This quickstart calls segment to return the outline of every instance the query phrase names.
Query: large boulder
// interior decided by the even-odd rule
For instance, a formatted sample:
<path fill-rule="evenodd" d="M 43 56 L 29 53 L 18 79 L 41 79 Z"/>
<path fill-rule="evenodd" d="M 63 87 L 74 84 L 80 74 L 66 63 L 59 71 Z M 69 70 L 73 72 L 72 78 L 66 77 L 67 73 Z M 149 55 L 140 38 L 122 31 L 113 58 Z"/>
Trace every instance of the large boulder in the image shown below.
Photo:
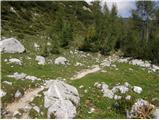
<path fill-rule="evenodd" d="M 68 60 L 64 57 L 60 57 L 62 56 L 59 57 L 55 59 L 55 64 L 59 64 L 66 65 Z"/>
<path fill-rule="evenodd" d="M 70 85 L 65 83 L 65 82 L 57 80 L 51 80 L 47 82 L 48 91 L 45 91 L 44 94 L 45 96 L 44 105 L 47 109 L 48 107 L 48 118 L 51 118 L 52 115 L 56 116 L 54 117 L 59 119 L 66 118 L 74 118 L 76 115 L 76 106 L 78 106 L 80 100 L 78 92 L 76 88 Z"/>
<path fill-rule="evenodd" d="M 1 41 L 0 40 L 1 44 L 0 51 L 4 53 L 23 53 L 25 50 L 24 46 L 16 39 L 14 38 L 7 38 L 9 39 L 5 39 Z"/>
<path fill-rule="evenodd" d="M 40 65 L 44 65 L 45 63 L 45 58 L 42 56 L 36 56 L 36 59 L 34 60 L 38 61 L 39 66 Z"/>

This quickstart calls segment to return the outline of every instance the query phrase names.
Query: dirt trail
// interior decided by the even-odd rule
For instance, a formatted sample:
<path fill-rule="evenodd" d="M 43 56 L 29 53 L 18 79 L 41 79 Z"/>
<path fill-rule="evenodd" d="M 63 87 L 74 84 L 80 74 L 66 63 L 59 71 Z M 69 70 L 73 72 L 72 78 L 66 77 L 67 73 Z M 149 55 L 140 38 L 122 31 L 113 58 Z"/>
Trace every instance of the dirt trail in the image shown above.
<path fill-rule="evenodd" d="M 7 105 L 6 109 L 10 114 L 12 116 L 9 116 L 13 118 L 13 116 L 14 112 L 20 110 L 18 109 L 23 109 L 27 106 L 28 106 L 30 102 L 35 98 L 33 97 L 37 97 L 35 96 L 39 94 L 38 93 L 44 89 L 46 87 L 39 87 L 41 88 L 30 89 L 25 92 L 24 96 L 17 101 L 14 102 Z M 90 69 L 86 69 L 79 72 L 70 79 L 73 80 L 79 79 L 91 73 L 94 73 L 102 69 L 98 66 L 100 65 L 95 65 Z M 23 119 L 27 119 L 29 116 L 28 117 L 28 112 L 27 112 L 23 113 L 23 114 L 21 118 Z"/>
<path fill-rule="evenodd" d="M 89 69 L 86 69 L 79 72 L 70 79 L 73 80 L 79 79 L 91 73 L 94 73 L 102 69 L 98 66 L 100 65 L 94 65 L 93 68 Z"/>
<path fill-rule="evenodd" d="M 23 97 L 19 99 L 19 100 L 7 105 L 6 109 L 12 116 L 14 112 L 17 111 L 22 108 L 22 109 L 26 107 L 28 104 L 29 106 L 29 102 L 31 102 L 34 98 L 36 95 L 39 95 L 37 94 L 45 88 L 43 87 L 39 88 L 38 88 L 27 90 Z"/>

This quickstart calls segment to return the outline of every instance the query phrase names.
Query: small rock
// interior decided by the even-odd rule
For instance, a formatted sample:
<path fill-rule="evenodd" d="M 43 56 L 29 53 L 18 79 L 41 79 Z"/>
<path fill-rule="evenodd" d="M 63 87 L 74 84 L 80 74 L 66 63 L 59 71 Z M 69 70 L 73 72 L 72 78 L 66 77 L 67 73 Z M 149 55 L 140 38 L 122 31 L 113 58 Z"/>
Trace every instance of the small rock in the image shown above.
<path fill-rule="evenodd" d="M 123 94 L 124 94 L 129 91 L 128 87 L 127 87 L 123 85 L 118 85 L 120 86 L 114 86 L 112 90 L 115 94 L 116 92 L 120 91 L 122 95 Z"/>
<path fill-rule="evenodd" d="M 56 58 L 54 63 L 60 65 L 58 64 L 66 65 L 68 61 L 65 57 L 60 57 Z"/>
<path fill-rule="evenodd" d="M 89 114 L 94 112 L 95 110 L 95 108 L 90 108 L 90 110 L 88 112 Z"/>
<path fill-rule="evenodd" d="M 19 59 L 15 58 L 11 58 L 10 60 L 9 58 L 9 63 L 14 63 L 20 65 L 22 65 L 22 63 Z"/>
<path fill-rule="evenodd" d="M 1 89 L 0 90 L 0 97 L 2 97 L 6 95 L 6 92 Z"/>
<path fill-rule="evenodd" d="M 133 69 L 131 68 L 128 69 L 131 71 L 133 71 Z"/>
<path fill-rule="evenodd" d="M 126 82 L 123 84 L 127 87 L 131 86 L 130 85 L 128 82 Z"/>
<path fill-rule="evenodd" d="M 95 82 L 94 86 L 100 89 L 101 88 L 101 84 L 97 82 Z"/>
<path fill-rule="evenodd" d="M 114 98 L 115 100 L 119 100 L 123 97 L 116 95 L 115 95 Z"/>
<path fill-rule="evenodd" d="M 24 111 L 28 111 L 32 109 L 32 106 L 28 104 L 24 107 Z"/>
<path fill-rule="evenodd" d="M 41 47 L 36 43 L 34 43 L 34 47 L 37 48 Z"/>
<path fill-rule="evenodd" d="M 130 94 L 129 96 L 128 94 L 125 98 L 126 100 L 130 100 L 131 98 Z"/>
<path fill-rule="evenodd" d="M 88 93 L 88 89 L 87 91 L 85 88 L 84 93 Z"/>
<path fill-rule="evenodd" d="M 155 119 L 159 119 L 159 109 L 157 108 L 153 111 L 152 115 L 153 113 L 153 118 Z"/>
<path fill-rule="evenodd" d="M 34 106 L 33 108 L 35 111 L 39 113 L 40 112 L 40 108 L 38 106 Z"/>
<path fill-rule="evenodd" d="M 30 60 L 31 60 L 31 57 L 27 56 L 27 59 Z"/>
<path fill-rule="evenodd" d="M 110 65 L 115 68 L 118 67 L 114 64 Z"/>
<path fill-rule="evenodd" d="M 104 67 L 110 67 L 111 66 L 111 62 L 106 60 L 104 60 L 100 65 Z"/>
<path fill-rule="evenodd" d="M 130 58 L 120 58 L 118 61 L 118 62 L 123 63 L 127 63 L 128 62 Z"/>
<path fill-rule="evenodd" d="M 108 72 L 105 70 L 101 70 L 101 72 L 106 73 L 104 72 Z"/>
<path fill-rule="evenodd" d="M 36 59 L 34 60 L 38 61 L 39 66 L 40 65 L 44 65 L 45 63 L 45 58 L 42 56 L 36 56 Z"/>
<path fill-rule="evenodd" d="M 22 93 L 18 90 L 17 90 L 14 97 L 17 98 L 18 98 L 22 97 Z"/>
<path fill-rule="evenodd" d="M 83 66 L 83 64 L 78 62 L 74 65 L 77 66 Z"/>
<path fill-rule="evenodd" d="M 42 79 L 38 79 L 38 78 L 34 76 L 29 76 L 29 75 L 24 78 L 26 79 L 34 81 L 36 80 L 40 80 Z"/>
<path fill-rule="evenodd" d="M 3 81 L 3 83 L 10 85 L 12 85 L 12 82 L 7 81 Z"/>
<path fill-rule="evenodd" d="M 51 46 L 51 43 L 49 42 L 46 43 L 48 44 L 46 45 Z"/>
<path fill-rule="evenodd" d="M 85 87 L 82 85 L 79 86 L 80 89 Z"/>
<path fill-rule="evenodd" d="M 44 115 L 44 112 L 41 112 L 41 115 Z"/>
<path fill-rule="evenodd" d="M 138 86 L 134 86 L 133 89 L 133 91 L 139 94 L 142 92 L 142 88 Z"/>
<path fill-rule="evenodd" d="M 20 73 L 16 72 L 12 75 L 8 75 L 8 77 L 11 77 L 17 79 L 17 80 L 25 78 L 26 74 L 24 73 Z"/>
<path fill-rule="evenodd" d="M 20 115 L 22 114 L 18 111 L 15 111 L 13 114 L 13 116 Z"/>
<path fill-rule="evenodd" d="M 8 62 L 8 59 L 4 59 L 4 62 Z"/>

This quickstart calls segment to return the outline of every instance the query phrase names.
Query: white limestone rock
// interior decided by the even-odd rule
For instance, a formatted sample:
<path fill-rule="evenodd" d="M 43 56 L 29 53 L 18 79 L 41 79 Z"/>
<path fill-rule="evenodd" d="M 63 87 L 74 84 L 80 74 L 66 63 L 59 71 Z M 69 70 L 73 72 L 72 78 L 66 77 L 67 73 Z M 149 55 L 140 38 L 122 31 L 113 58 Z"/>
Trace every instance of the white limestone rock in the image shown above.
<path fill-rule="evenodd" d="M 18 80 L 20 79 L 24 79 L 26 75 L 25 73 L 20 73 L 16 72 L 12 75 L 8 75 L 8 77 L 14 78 Z"/>
<path fill-rule="evenodd" d="M 151 69 L 154 73 L 155 72 L 159 70 L 159 66 L 153 65 L 152 65 Z"/>
<path fill-rule="evenodd" d="M 120 86 L 114 86 L 112 90 L 115 94 L 116 92 L 120 91 L 122 95 L 123 94 L 124 94 L 129 91 L 128 87 L 127 87 L 123 85 L 118 85 Z"/>
<path fill-rule="evenodd" d="M 12 7 L 10 7 L 10 11 L 16 14 L 17 13 L 15 9 Z"/>
<path fill-rule="evenodd" d="M 16 39 L 14 38 L 7 38 L 9 39 L 5 39 L 1 41 L 0 42 L 1 42 L 0 51 L 4 53 L 23 53 L 25 50 L 24 46 Z"/>
<path fill-rule="evenodd" d="M 115 68 L 118 67 L 114 64 L 110 65 Z"/>
<path fill-rule="evenodd" d="M 123 97 L 121 96 L 115 95 L 114 98 L 115 100 L 119 100 Z"/>
<path fill-rule="evenodd" d="M 39 113 L 40 112 L 40 108 L 38 106 L 34 106 L 33 108 L 35 111 Z"/>
<path fill-rule="evenodd" d="M 118 61 L 118 62 L 123 63 L 128 63 L 130 58 L 120 58 Z"/>
<path fill-rule="evenodd" d="M 51 114 L 54 114 L 55 117 L 60 119 L 65 118 L 74 118 L 76 115 L 76 106 L 80 105 L 79 104 L 80 98 L 78 92 L 76 88 L 70 85 L 65 83 L 65 82 L 57 80 L 51 80 L 46 82 L 48 89 L 49 90 L 44 92 L 45 97 L 44 104 L 45 107 L 48 108 L 48 118 L 51 118 Z"/>
<path fill-rule="evenodd" d="M 8 59 L 4 59 L 4 62 L 8 62 Z"/>
<path fill-rule="evenodd" d="M 85 87 L 82 85 L 79 86 L 80 89 Z"/>
<path fill-rule="evenodd" d="M 89 114 L 95 112 L 95 108 L 92 108 L 92 106 L 88 112 Z"/>
<path fill-rule="evenodd" d="M 44 65 L 45 63 L 45 58 L 42 56 L 36 56 L 36 59 L 34 60 L 38 61 L 39 66 L 40 65 Z"/>
<path fill-rule="evenodd" d="M 51 118 L 51 116 L 53 113 L 56 118 L 57 119 L 70 119 L 75 117 L 76 115 L 76 107 L 74 106 L 70 100 L 64 100 L 60 101 L 62 100 L 58 100 L 56 101 L 55 101 L 53 105 L 52 105 L 48 108 L 48 112 L 47 114 L 48 118 Z"/>
<path fill-rule="evenodd" d="M 48 44 L 46 45 L 51 46 L 51 43 L 49 42 L 46 43 Z"/>
<path fill-rule="evenodd" d="M 22 97 L 22 93 L 18 90 L 17 90 L 14 97 L 17 98 L 18 98 Z"/>
<path fill-rule="evenodd" d="M 125 98 L 126 100 L 130 100 L 131 98 L 130 94 L 129 96 L 128 94 Z"/>
<path fill-rule="evenodd" d="M 9 63 L 13 63 L 18 65 L 22 65 L 22 64 L 21 60 L 20 60 L 16 58 L 11 58 L 10 60 L 9 58 Z"/>
<path fill-rule="evenodd" d="M 25 79 L 35 81 L 36 80 L 40 80 L 40 79 L 34 76 L 27 75 L 25 78 Z"/>
<path fill-rule="evenodd" d="M 75 66 L 83 66 L 83 64 L 79 62 L 76 62 Z"/>
<path fill-rule="evenodd" d="M 142 88 L 138 86 L 134 86 L 133 89 L 133 91 L 139 94 L 142 92 Z"/>
<path fill-rule="evenodd" d="M 85 6 L 83 6 L 83 10 L 88 10 L 86 11 L 92 12 L 91 9 Z"/>
<path fill-rule="evenodd" d="M 88 93 L 88 90 L 86 89 L 85 88 L 84 93 Z"/>
<path fill-rule="evenodd" d="M 7 93 L 1 89 L 0 90 L 0 98 L 6 95 Z"/>
<path fill-rule="evenodd" d="M 103 83 L 102 82 L 101 89 L 102 93 L 103 91 L 103 96 L 106 97 L 110 98 L 111 100 L 114 96 L 114 94 L 112 90 L 108 89 L 109 86 L 107 84 Z"/>
<path fill-rule="evenodd" d="M 100 89 L 102 86 L 99 82 L 95 82 L 94 85 L 96 87 Z"/>
<path fill-rule="evenodd" d="M 100 64 L 100 66 L 105 67 L 110 67 L 111 65 L 111 61 L 105 60 Z"/>
<path fill-rule="evenodd" d="M 7 81 L 3 81 L 3 83 L 10 85 L 12 85 L 12 82 Z"/>
<path fill-rule="evenodd" d="M 60 65 L 58 64 L 66 65 L 68 61 L 65 57 L 61 57 L 61 56 L 57 58 L 56 58 L 54 62 L 54 63 Z"/>
<path fill-rule="evenodd" d="M 41 47 L 36 43 L 34 43 L 34 47 L 37 48 Z"/>
<path fill-rule="evenodd" d="M 13 116 L 20 115 L 22 114 L 18 111 L 15 111 L 13 114 Z"/>
<path fill-rule="evenodd" d="M 126 82 L 123 84 L 127 87 L 131 86 L 130 85 L 128 82 Z"/>
<path fill-rule="evenodd" d="M 152 114 L 154 119 L 159 119 L 159 111 L 160 113 L 159 108 L 156 108 L 153 112 Z"/>

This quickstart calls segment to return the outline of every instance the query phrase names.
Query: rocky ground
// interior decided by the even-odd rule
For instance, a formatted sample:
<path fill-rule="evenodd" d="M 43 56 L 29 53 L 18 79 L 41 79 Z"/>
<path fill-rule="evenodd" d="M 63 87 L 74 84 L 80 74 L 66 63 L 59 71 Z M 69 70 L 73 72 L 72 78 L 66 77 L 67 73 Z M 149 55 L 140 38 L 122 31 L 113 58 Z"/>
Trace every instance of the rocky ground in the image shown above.
<path fill-rule="evenodd" d="M 23 45 L 17 40 L 13 38 L 1 40 L 1 67 L 2 75 L 0 95 L 2 101 L 1 106 L 1 112 L 2 118 L 158 118 L 159 103 L 158 73 L 159 67 L 150 63 L 150 61 L 145 61 L 136 59 L 120 57 L 119 55 L 115 54 L 108 56 L 103 56 L 98 53 L 87 53 L 73 49 L 64 51 L 62 54 L 56 55 L 50 55 L 46 58 L 40 55 L 24 51 L 27 51 Z M 34 44 L 35 51 L 39 50 L 38 43 Z"/>

